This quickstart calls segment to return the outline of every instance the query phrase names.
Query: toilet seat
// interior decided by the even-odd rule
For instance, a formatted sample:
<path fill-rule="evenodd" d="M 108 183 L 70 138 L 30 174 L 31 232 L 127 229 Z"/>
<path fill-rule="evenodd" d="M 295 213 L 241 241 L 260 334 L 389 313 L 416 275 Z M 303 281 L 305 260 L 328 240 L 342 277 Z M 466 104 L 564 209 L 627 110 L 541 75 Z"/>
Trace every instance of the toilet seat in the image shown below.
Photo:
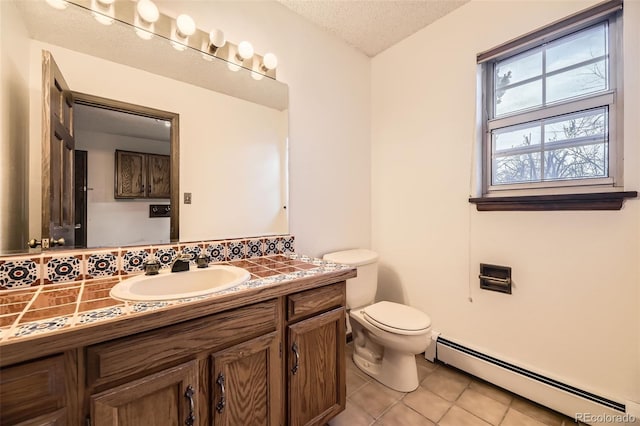
<path fill-rule="evenodd" d="M 404 335 L 415 335 L 424 334 L 427 329 L 431 327 L 431 321 L 428 315 L 418 309 L 405 305 L 386 301 L 382 301 L 366 307 L 362 310 L 364 318 L 370 323 L 383 330 L 393 333 Z"/>

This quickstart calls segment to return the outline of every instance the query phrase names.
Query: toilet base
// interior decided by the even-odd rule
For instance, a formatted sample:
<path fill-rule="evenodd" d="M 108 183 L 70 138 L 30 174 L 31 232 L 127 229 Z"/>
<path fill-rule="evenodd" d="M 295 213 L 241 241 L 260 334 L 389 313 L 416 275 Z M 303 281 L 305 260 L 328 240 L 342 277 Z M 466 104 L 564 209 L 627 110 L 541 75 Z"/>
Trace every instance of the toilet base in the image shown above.
<path fill-rule="evenodd" d="M 353 360 L 357 367 L 368 375 L 389 388 L 402 392 L 410 392 L 416 390 L 419 384 L 415 356 L 399 352 L 385 348 L 383 358 L 376 361 L 369 357 L 363 356 L 354 351 Z"/>

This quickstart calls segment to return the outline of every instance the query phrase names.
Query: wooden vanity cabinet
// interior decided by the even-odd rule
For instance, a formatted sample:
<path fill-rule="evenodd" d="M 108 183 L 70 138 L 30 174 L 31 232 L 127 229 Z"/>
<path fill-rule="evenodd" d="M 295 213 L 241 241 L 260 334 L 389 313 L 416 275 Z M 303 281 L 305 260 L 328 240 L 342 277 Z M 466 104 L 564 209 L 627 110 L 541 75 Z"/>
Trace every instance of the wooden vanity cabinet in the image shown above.
<path fill-rule="evenodd" d="M 213 424 L 217 426 L 256 425 L 268 425 L 277 426 L 281 424 L 281 393 L 280 342 L 279 333 L 274 332 L 242 343 L 211 355 L 211 363 L 212 367 L 211 384 L 213 391 Z"/>
<path fill-rule="evenodd" d="M 67 409 L 68 401 L 76 396 L 66 392 L 73 392 L 73 387 L 68 382 L 68 378 L 73 375 L 66 363 L 63 354 L 49 357 L 4 368 L 0 372 L 0 424 L 16 426 L 47 425 L 66 425 L 71 416 Z"/>
<path fill-rule="evenodd" d="M 124 384 L 94 395 L 90 396 L 90 415 L 94 426 L 133 425 L 152 425 L 157 426 L 196 425 L 196 409 L 197 391 L 199 390 L 197 361 L 194 360 Z"/>
<path fill-rule="evenodd" d="M 345 281 L 291 293 L 279 292 L 266 299 L 254 293 L 223 311 L 140 331 L 140 323 L 124 321 L 117 323 L 123 337 L 70 349 L 62 353 L 3 367 L 0 371 L 0 425 L 67 425 L 71 426 L 134 425 L 174 426 L 179 425 L 221 426 L 252 425 L 278 426 L 293 425 L 323 425 L 345 408 L 346 395 L 345 374 Z M 174 313 L 169 310 L 144 319 L 166 324 Z"/>
<path fill-rule="evenodd" d="M 237 418 L 244 418 L 247 407 L 260 408 L 262 415 L 272 414 L 270 418 L 263 418 L 264 423 L 245 423 L 250 424 L 280 424 L 281 410 L 271 410 L 270 404 L 278 405 L 281 374 L 279 355 L 280 334 L 277 330 L 279 315 L 277 300 L 270 300 L 134 335 L 90 346 L 85 350 L 88 411 L 93 425 L 113 425 L 116 418 L 119 426 L 150 424 L 159 426 L 180 424 L 209 425 L 214 414 L 213 409 L 223 396 L 220 391 L 211 392 L 221 374 L 225 381 L 225 403 L 218 415 L 229 424 L 244 424 L 233 422 Z"/>
<path fill-rule="evenodd" d="M 345 362 L 345 287 L 343 282 L 318 289 L 310 290 L 288 296 L 287 354 L 288 424 L 292 426 L 307 425 L 322 425 L 345 409 L 346 399 Z"/>

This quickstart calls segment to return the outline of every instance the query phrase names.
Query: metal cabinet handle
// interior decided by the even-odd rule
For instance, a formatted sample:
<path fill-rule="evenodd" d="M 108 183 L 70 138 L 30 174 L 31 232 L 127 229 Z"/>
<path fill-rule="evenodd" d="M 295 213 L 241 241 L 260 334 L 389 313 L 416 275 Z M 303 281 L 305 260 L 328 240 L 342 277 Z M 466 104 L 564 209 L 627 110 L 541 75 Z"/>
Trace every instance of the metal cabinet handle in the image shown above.
<path fill-rule="evenodd" d="M 295 356 L 295 361 L 294 365 L 291 370 L 292 374 L 294 375 L 298 372 L 299 366 L 300 355 L 299 354 L 299 350 L 296 343 L 294 342 L 292 346 L 292 350 Z"/>
<path fill-rule="evenodd" d="M 216 381 L 216 383 L 220 386 L 221 390 L 221 396 L 219 401 L 216 405 L 216 409 L 218 413 L 222 413 L 226 403 L 225 396 L 225 389 L 224 384 L 225 380 L 224 375 L 220 373 Z"/>
<path fill-rule="evenodd" d="M 195 421 L 195 411 L 193 395 L 194 395 L 194 390 L 192 386 L 188 385 L 184 395 L 189 401 L 189 412 L 187 417 L 185 421 L 185 426 L 193 426 Z"/>

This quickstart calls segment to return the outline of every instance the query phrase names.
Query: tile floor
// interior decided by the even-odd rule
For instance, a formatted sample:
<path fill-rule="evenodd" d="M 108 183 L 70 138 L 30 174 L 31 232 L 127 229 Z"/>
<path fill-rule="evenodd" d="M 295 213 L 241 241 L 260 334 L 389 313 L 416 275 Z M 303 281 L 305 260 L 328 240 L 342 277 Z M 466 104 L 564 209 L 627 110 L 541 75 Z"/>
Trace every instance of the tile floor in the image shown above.
<path fill-rule="evenodd" d="M 377 425 L 416 426 L 560 426 L 576 425 L 573 419 L 529 401 L 509 392 L 448 366 L 427 361 L 422 354 L 416 356 L 420 383 L 417 390 L 407 393 L 398 392 L 385 387 L 369 377 L 355 366 L 352 359 L 352 343 L 347 346 L 347 368 L 346 372 L 347 390 L 346 410 L 328 423 L 332 426 L 362 426 Z"/>

